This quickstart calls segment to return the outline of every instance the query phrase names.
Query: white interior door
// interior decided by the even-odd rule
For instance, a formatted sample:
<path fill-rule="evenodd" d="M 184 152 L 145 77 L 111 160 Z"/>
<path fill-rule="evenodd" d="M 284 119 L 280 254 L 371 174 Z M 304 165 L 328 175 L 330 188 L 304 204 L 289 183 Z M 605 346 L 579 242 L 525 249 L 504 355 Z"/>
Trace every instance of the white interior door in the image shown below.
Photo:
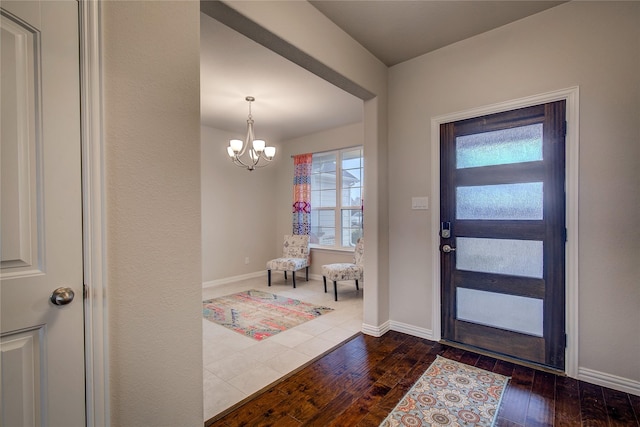
<path fill-rule="evenodd" d="M 75 0 L 61 1 L 1 1 L 1 170 L 1 235 L 1 285 L 0 289 L 1 317 L 1 401 L 0 426 L 51 426 L 72 427 L 85 425 L 82 246 L 82 230 L 79 81 L 78 5 Z M 51 300 L 57 288 L 69 288 L 57 293 L 57 304 Z M 71 301 L 70 290 L 76 295 Z"/>

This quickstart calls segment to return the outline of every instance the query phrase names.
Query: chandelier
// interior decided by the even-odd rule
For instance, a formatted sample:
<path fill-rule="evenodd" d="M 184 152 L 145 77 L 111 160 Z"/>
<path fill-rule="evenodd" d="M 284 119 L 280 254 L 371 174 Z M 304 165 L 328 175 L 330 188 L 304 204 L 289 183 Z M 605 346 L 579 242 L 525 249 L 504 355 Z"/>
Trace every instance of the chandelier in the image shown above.
<path fill-rule="evenodd" d="M 238 139 L 231 139 L 227 150 L 228 154 L 234 164 L 252 171 L 257 168 L 266 166 L 273 160 L 276 151 L 276 147 L 265 146 L 266 144 L 264 140 L 255 139 L 253 126 L 254 122 L 251 113 L 251 103 L 255 101 L 255 97 L 248 96 L 244 99 L 249 102 L 249 113 L 247 121 L 247 134 L 244 142 Z M 258 164 L 262 159 L 268 163 Z M 242 158 L 248 150 L 248 155 Z"/>

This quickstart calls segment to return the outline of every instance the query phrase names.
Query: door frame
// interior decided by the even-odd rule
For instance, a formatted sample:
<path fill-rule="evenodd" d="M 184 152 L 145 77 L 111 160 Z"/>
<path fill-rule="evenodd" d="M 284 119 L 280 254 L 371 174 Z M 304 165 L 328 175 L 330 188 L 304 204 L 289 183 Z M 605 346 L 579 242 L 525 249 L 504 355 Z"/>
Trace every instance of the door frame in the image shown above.
<path fill-rule="evenodd" d="M 440 283 L 441 279 L 440 256 L 440 237 L 438 232 L 440 224 L 440 125 L 446 123 L 562 100 L 566 100 L 566 119 L 567 123 L 566 146 L 566 165 L 565 174 L 567 243 L 565 247 L 566 261 L 565 286 L 566 295 L 565 306 L 565 315 L 567 340 L 565 354 L 565 372 L 569 377 L 577 378 L 578 371 L 578 236 L 579 142 L 579 86 L 559 90 L 443 115 L 431 118 L 431 195 L 432 199 L 431 216 L 432 238 L 430 244 L 432 256 L 432 339 L 438 342 L 441 338 L 441 300 Z"/>
<path fill-rule="evenodd" d="M 78 0 L 79 13 L 80 71 L 82 197 L 83 237 L 83 270 L 85 290 L 84 305 L 85 367 L 85 390 L 86 427 L 106 427 L 110 426 L 109 407 L 107 308 L 106 243 L 104 165 L 103 124 L 101 2 L 89 0 Z"/>

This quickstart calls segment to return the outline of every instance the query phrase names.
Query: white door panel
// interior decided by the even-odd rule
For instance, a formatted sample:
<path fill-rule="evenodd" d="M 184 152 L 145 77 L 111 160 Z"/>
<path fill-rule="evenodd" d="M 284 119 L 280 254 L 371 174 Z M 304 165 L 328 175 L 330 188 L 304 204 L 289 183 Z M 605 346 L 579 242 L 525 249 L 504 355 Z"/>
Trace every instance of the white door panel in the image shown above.
<path fill-rule="evenodd" d="M 85 425 L 82 257 L 82 207 L 81 203 L 78 8 L 77 1 L 2 1 L 1 122 L 1 271 L 1 348 L 2 379 L 0 424 L 13 427 L 39 425 L 72 427 Z M 48 297 L 59 287 L 70 287 L 76 295 L 68 305 L 54 305 Z"/>

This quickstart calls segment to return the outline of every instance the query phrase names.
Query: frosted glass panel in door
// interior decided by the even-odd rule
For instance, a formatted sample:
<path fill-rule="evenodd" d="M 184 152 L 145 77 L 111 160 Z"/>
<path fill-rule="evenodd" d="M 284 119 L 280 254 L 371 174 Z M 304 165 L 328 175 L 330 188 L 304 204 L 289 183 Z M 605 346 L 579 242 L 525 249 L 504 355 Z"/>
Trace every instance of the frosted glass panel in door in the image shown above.
<path fill-rule="evenodd" d="M 456 219 L 501 220 L 543 220 L 543 182 L 533 182 L 531 183 L 523 183 L 477 186 L 462 186 L 456 188 Z"/>
<path fill-rule="evenodd" d="M 543 123 L 500 130 L 456 137 L 456 167 L 460 169 L 465 168 L 536 161 L 543 160 L 542 147 Z"/>
<path fill-rule="evenodd" d="M 543 299 L 538 299 L 463 288 L 457 288 L 457 319 L 483 325 L 543 337 Z"/>
<path fill-rule="evenodd" d="M 461 270 L 519 276 L 537 278 L 543 278 L 543 242 L 539 241 L 457 237 L 456 242 L 456 269 Z"/>

